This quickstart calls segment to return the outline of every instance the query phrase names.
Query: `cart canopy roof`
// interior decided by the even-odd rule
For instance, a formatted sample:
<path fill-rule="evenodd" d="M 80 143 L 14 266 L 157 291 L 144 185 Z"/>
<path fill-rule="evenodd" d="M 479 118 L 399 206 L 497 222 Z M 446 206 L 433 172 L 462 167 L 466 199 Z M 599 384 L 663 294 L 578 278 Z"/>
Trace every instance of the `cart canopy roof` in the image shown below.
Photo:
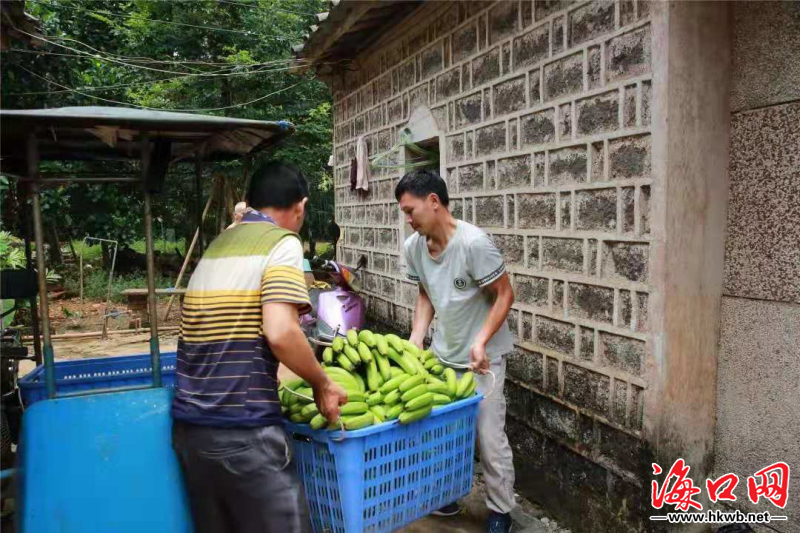
<path fill-rule="evenodd" d="M 1 153 L 4 167 L 24 167 L 31 134 L 36 136 L 38 157 L 40 161 L 99 160 L 140 160 L 142 140 L 148 138 L 161 153 L 168 156 L 171 163 L 193 161 L 198 153 L 204 161 L 233 159 L 264 150 L 293 133 L 296 128 L 287 121 L 274 122 L 185 113 L 113 107 L 85 106 L 30 110 L 0 110 Z"/>

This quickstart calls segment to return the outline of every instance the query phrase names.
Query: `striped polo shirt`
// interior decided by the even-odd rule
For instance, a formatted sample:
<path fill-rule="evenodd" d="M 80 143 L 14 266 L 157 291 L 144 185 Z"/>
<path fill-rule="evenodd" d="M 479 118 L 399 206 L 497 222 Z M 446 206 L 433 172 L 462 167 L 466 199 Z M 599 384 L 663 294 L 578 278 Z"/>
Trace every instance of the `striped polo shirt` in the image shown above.
<path fill-rule="evenodd" d="M 258 212 L 247 213 L 240 224 L 224 232 L 211 243 L 191 277 L 184 300 L 181 329 L 178 345 L 175 392 L 172 408 L 173 419 L 193 424 L 224 427 L 255 427 L 282 423 L 277 388 L 278 362 L 270 350 L 262 329 L 262 305 L 271 302 L 295 303 L 303 314 L 311 308 L 302 268 L 302 245 L 298 235 L 276 225 L 272 219 Z"/>

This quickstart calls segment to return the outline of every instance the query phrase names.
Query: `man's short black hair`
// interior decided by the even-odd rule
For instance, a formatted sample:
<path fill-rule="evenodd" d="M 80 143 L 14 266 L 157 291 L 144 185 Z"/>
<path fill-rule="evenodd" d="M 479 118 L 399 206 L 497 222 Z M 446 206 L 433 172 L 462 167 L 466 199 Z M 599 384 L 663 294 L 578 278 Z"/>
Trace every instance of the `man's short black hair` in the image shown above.
<path fill-rule="evenodd" d="M 419 198 L 427 198 L 428 195 L 435 193 L 439 198 L 441 204 L 446 207 L 449 205 L 449 198 L 446 184 L 437 171 L 420 169 L 422 170 L 414 170 L 404 175 L 396 187 L 395 192 L 395 196 L 398 202 L 402 196 L 407 193 Z"/>
<path fill-rule="evenodd" d="M 294 166 L 278 161 L 270 161 L 259 167 L 253 174 L 250 184 L 247 197 L 249 207 L 256 209 L 271 207 L 278 208 L 288 208 L 309 196 L 307 180 L 299 169 Z"/>

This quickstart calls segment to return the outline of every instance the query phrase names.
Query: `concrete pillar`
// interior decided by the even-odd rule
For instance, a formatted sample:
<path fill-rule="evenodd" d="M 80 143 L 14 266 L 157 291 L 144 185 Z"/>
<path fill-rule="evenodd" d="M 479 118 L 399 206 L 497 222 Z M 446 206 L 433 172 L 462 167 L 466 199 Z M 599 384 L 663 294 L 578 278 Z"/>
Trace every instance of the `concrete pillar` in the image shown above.
<path fill-rule="evenodd" d="M 653 335 L 653 354 L 646 403 L 644 431 L 656 461 L 667 471 L 677 458 L 683 458 L 692 468 L 690 475 L 701 488 L 713 465 L 717 355 L 723 280 L 724 240 L 728 191 L 730 60 L 730 6 L 725 2 L 653 2 L 653 101 L 652 168 L 654 185 L 653 220 L 654 239 L 651 257 L 653 292 L 651 303 Z"/>

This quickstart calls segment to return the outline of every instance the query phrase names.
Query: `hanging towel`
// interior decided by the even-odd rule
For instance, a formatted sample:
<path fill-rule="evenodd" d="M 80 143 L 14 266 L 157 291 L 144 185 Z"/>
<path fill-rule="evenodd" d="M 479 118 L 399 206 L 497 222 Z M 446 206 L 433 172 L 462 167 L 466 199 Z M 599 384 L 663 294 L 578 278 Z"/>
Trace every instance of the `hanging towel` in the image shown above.
<path fill-rule="evenodd" d="M 365 191 L 369 190 L 370 166 L 369 157 L 366 140 L 364 136 L 360 136 L 357 141 L 356 151 L 357 171 L 355 188 Z"/>
<path fill-rule="evenodd" d="M 357 173 L 358 167 L 356 158 L 351 159 L 350 172 L 350 190 L 355 190 L 357 182 Z"/>

